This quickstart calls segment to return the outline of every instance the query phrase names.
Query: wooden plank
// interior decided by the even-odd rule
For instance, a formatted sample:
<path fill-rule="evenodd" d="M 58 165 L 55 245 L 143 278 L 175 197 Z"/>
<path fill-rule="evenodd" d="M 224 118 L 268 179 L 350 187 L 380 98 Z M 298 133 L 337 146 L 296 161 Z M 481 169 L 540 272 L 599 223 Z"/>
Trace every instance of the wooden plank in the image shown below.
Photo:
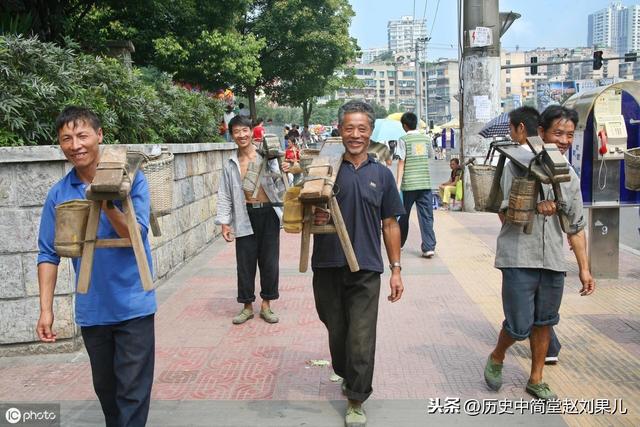
<path fill-rule="evenodd" d="M 341 142 L 325 142 L 319 155 L 313 159 L 307 175 L 308 178 L 319 178 L 321 179 L 310 180 L 304 183 L 302 190 L 301 188 L 300 199 L 305 203 L 314 203 L 327 202 L 332 194 L 333 186 L 339 170 L 344 152 L 344 147 Z M 322 165 L 329 165 L 330 167 Z"/>
<path fill-rule="evenodd" d="M 85 236 L 85 241 L 83 245 L 83 249 L 77 288 L 78 293 L 86 294 L 88 292 L 92 269 L 97 233 L 99 222 L 101 207 L 101 202 L 95 200 L 91 205 Z"/>
<path fill-rule="evenodd" d="M 106 146 L 102 151 L 100 157 L 100 161 L 97 167 L 96 174 L 92 182 L 93 190 L 97 192 L 118 192 L 125 175 L 125 169 L 127 162 L 127 150 L 126 146 L 116 145 L 118 146 Z"/>
<path fill-rule="evenodd" d="M 329 225 L 312 225 L 311 228 L 311 233 L 314 234 L 332 234 L 337 232 L 335 226 L 331 224 L 327 224 Z"/>
<path fill-rule="evenodd" d="M 125 216 L 130 238 L 143 287 L 147 291 L 153 290 L 153 281 L 143 244 L 132 201 L 129 195 L 123 202 L 123 209 Z"/>
<path fill-rule="evenodd" d="M 348 234 L 339 206 L 335 197 L 332 197 L 329 202 L 331 213 L 340 242 L 351 272 L 356 272 L 360 270 L 359 265 Z"/>
<path fill-rule="evenodd" d="M 313 210 L 311 205 L 305 205 L 304 207 L 303 226 L 301 236 L 300 258 L 299 263 L 299 272 L 306 272 L 308 268 L 310 249 L 311 231 L 313 218 L 312 217 L 312 210 Z"/>
<path fill-rule="evenodd" d="M 123 248 L 132 246 L 130 239 L 126 238 L 118 238 L 116 239 L 101 239 L 96 241 L 95 246 L 97 248 Z"/>

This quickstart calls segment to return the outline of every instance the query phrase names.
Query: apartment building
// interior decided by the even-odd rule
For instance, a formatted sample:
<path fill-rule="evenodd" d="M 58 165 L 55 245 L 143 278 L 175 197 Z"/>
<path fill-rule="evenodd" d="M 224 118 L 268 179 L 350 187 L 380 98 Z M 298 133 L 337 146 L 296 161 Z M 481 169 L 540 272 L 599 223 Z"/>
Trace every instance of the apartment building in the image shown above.
<path fill-rule="evenodd" d="M 415 46 L 418 39 L 426 38 L 427 34 L 426 27 L 426 20 L 420 19 L 415 19 L 411 16 L 403 16 L 398 20 L 392 20 L 388 21 L 387 29 L 388 35 L 388 49 L 396 54 L 404 53 L 406 57 L 414 58 L 415 54 Z M 424 53 L 422 49 L 419 52 L 419 59 L 422 60 Z"/>

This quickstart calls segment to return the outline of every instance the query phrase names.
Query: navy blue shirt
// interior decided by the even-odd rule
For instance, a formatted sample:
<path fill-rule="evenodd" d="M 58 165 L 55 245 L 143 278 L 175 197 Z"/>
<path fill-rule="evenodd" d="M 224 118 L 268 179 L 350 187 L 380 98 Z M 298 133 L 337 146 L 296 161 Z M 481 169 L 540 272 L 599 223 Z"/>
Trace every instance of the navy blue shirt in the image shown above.
<path fill-rule="evenodd" d="M 397 216 L 405 213 L 393 175 L 387 167 L 377 162 L 370 154 L 368 158 L 357 170 L 349 161 L 343 161 L 336 180 L 334 189 L 337 193 L 336 198 L 346 225 L 360 269 L 382 273 L 384 270 L 381 252 L 381 240 L 382 220 L 388 218 Z M 337 234 L 315 234 L 312 260 L 312 268 L 344 267 L 348 265 Z"/>

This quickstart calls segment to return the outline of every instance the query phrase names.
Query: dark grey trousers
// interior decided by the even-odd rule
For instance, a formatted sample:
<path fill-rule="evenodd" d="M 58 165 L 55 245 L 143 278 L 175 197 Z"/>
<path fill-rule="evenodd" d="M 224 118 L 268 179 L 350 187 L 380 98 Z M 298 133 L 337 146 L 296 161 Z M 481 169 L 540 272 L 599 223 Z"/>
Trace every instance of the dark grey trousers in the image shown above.
<path fill-rule="evenodd" d="M 247 209 L 254 234 L 235 239 L 236 257 L 237 264 L 238 294 L 237 301 L 242 304 L 255 302 L 255 280 L 258 266 L 260 271 L 260 282 L 261 290 L 260 295 L 263 300 L 275 300 L 279 298 L 279 254 L 280 220 L 272 207 Z"/>
<path fill-rule="evenodd" d="M 313 286 L 316 308 L 320 319 L 327 328 L 329 336 L 329 345 L 334 371 L 345 380 L 347 398 L 364 402 L 372 392 L 372 382 L 374 367 L 376 340 L 376 331 L 380 290 L 380 273 L 368 271 L 351 272 L 347 266 L 338 268 L 314 268 Z"/>

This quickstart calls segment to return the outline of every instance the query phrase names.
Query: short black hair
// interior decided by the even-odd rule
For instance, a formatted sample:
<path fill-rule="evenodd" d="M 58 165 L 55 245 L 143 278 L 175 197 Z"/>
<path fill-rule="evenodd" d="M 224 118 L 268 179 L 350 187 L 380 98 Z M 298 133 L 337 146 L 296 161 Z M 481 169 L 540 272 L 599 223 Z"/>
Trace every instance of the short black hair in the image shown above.
<path fill-rule="evenodd" d="M 241 109 L 245 107 L 245 106 L 242 102 L 238 104 L 238 107 Z"/>
<path fill-rule="evenodd" d="M 417 128 L 418 120 L 416 114 L 415 114 L 411 112 L 405 112 L 401 117 L 401 124 L 405 125 L 409 130 L 414 130 Z"/>
<path fill-rule="evenodd" d="M 249 117 L 240 115 L 236 115 L 229 121 L 228 125 L 228 129 L 231 134 L 232 132 L 234 127 L 238 126 L 241 127 L 246 127 L 253 128 L 251 119 Z"/>
<path fill-rule="evenodd" d="M 96 132 L 101 128 L 101 121 L 95 113 L 85 107 L 71 106 L 67 106 L 57 117 L 55 122 L 56 128 L 56 132 L 58 132 L 64 127 L 70 123 L 73 123 L 74 127 L 83 122 L 90 125 Z"/>
<path fill-rule="evenodd" d="M 534 108 L 530 106 L 523 106 L 518 108 L 511 111 L 509 115 L 510 124 L 517 128 L 520 124 L 520 123 L 524 124 L 527 136 L 536 136 L 540 115 L 538 111 Z"/>
<path fill-rule="evenodd" d="M 455 164 L 459 166 L 460 162 L 460 160 L 458 158 L 453 158 L 449 161 L 452 162 L 457 163 Z"/>
<path fill-rule="evenodd" d="M 554 122 L 558 119 L 570 120 L 574 125 L 577 129 L 579 118 L 577 111 L 563 106 L 557 105 L 549 105 L 543 112 L 540 116 L 539 122 L 539 126 L 545 131 L 551 128 Z"/>

